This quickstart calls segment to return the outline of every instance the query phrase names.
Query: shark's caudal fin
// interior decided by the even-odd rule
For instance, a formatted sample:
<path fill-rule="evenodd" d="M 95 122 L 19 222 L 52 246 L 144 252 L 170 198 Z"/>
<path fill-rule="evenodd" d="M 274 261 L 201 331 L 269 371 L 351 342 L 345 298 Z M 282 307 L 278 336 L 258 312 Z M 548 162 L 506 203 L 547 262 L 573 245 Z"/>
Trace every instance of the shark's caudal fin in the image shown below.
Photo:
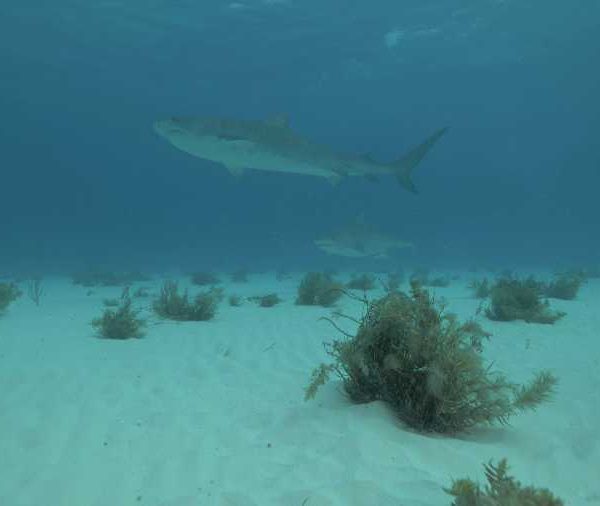
<path fill-rule="evenodd" d="M 400 184 L 409 191 L 413 193 L 417 193 L 417 190 L 413 182 L 411 177 L 413 169 L 416 167 L 441 136 L 447 131 L 447 127 L 438 130 L 422 143 L 414 148 L 400 159 L 392 163 L 397 178 Z"/>

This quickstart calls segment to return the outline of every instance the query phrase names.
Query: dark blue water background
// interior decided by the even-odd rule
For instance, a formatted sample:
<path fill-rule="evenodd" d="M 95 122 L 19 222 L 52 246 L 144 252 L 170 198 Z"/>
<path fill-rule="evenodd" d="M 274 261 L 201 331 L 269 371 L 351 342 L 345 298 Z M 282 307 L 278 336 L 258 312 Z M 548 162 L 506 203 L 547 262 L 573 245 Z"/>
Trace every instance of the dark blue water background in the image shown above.
<path fill-rule="evenodd" d="M 265 2 L 155 1 L 105 2 L 12 0 L 3 4 L 0 19 L 0 271 L 68 272 L 89 266 L 149 269 L 315 268 L 341 265 L 360 269 L 422 264 L 438 267 L 504 266 L 547 267 L 597 263 L 600 259 L 600 64 L 600 3 L 595 0 L 564 1 L 317 1 Z M 249 171 L 240 183 L 219 166 L 177 151 L 152 132 L 153 120 L 174 115 L 217 115 L 257 119 L 282 112 L 288 114 L 295 130 L 309 138 L 345 152 L 368 153 L 382 161 L 393 160 L 442 125 L 451 128 L 414 174 L 420 195 L 407 194 L 390 176 L 377 184 L 353 178 L 334 187 L 321 178 Z M 358 216 L 417 245 L 415 252 L 401 252 L 383 263 L 338 261 L 316 250 L 311 240 Z"/>

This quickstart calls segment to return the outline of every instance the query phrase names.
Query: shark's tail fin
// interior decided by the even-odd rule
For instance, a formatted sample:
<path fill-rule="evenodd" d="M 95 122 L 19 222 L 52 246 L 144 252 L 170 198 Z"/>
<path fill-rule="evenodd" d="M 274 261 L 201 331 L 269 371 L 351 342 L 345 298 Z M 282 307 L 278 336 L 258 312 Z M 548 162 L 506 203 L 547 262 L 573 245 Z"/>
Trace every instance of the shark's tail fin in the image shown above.
<path fill-rule="evenodd" d="M 447 131 L 447 127 L 438 130 L 419 145 L 411 150 L 400 159 L 392 163 L 397 178 L 400 184 L 409 191 L 413 193 L 417 193 L 417 190 L 413 182 L 411 177 L 413 169 L 416 167 L 441 136 Z"/>

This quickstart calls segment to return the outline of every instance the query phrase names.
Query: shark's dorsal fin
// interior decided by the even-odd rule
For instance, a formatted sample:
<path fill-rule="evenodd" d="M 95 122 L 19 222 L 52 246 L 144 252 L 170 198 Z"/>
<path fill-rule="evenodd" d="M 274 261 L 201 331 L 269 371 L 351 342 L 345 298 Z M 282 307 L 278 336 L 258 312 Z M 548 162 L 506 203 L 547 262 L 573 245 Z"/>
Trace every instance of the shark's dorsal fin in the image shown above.
<path fill-rule="evenodd" d="M 266 124 L 273 127 L 285 128 L 289 128 L 289 119 L 287 115 L 283 114 L 279 114 L 270 117 L 265 120 Z"/>

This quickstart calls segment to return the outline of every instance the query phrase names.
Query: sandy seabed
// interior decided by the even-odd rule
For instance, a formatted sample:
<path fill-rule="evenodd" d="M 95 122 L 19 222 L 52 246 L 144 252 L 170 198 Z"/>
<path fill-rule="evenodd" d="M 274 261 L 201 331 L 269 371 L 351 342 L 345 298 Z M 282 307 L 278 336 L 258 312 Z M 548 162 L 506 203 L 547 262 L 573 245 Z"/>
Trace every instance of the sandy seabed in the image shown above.
<path fill-rule="evenodd" d="M 455 478 L 469 477 L 483 480 L 482 463 L 507 457 L 513 474 L 524 483 L 549 488 L 570 506 L 600 505 L 600 279 L 585 284 L 575 301 L 552 301 L 552 306 L 569 314 L 554 325 L 480 321 L 494 335 L 485 346 L 484 356 L 513 381 L 527 381 L 536 370 L 549 369 L 561 380 L 552 402 L 513 418 L 509 426 L 482 427 L 459 437 L 419 434 L 401 424 L 383 403 L 355 405 L 346 400 L 338 380 L 323 386 L 314 401 L 302 400 L 313 367 L 328 359 L 322 344 L 340 336 L 322 317 L 331 313 L 331 309 L 294 305 L 298 276 L 279 283 L 272 274 L 263 274 L 244 284 L 224 283 L 225 293 L 246 296 L 277 292 L 285 301 L 274 308 L 261 308 L 249 302 L 232 308 L 224 300 L 214 321 L 181 323 L 158 320 L 149 310 L 152 298 L 135 300 L 149 321 L 144 338 L 119 341 L 96 338 L 89 322 L 102 313 L 102 299 L 119 296 L 119 288 L 94 288 L 92 294 L 66 279 L 45 279 L 45 291 L 39 307 L 25 296 L 13 303 L 0 320 L 0 506 L 434 506 L 449 505 L 452 499 L 443 490 Z M 462 320 L 474 316 L 480 302 L 470 296 L 464 280 L 435 291 Z M 351 315 L 361 316 L 361 304 L 344 298 L 338 308 Z M 161 280 L 143 284 L 156 294 Z"/>

